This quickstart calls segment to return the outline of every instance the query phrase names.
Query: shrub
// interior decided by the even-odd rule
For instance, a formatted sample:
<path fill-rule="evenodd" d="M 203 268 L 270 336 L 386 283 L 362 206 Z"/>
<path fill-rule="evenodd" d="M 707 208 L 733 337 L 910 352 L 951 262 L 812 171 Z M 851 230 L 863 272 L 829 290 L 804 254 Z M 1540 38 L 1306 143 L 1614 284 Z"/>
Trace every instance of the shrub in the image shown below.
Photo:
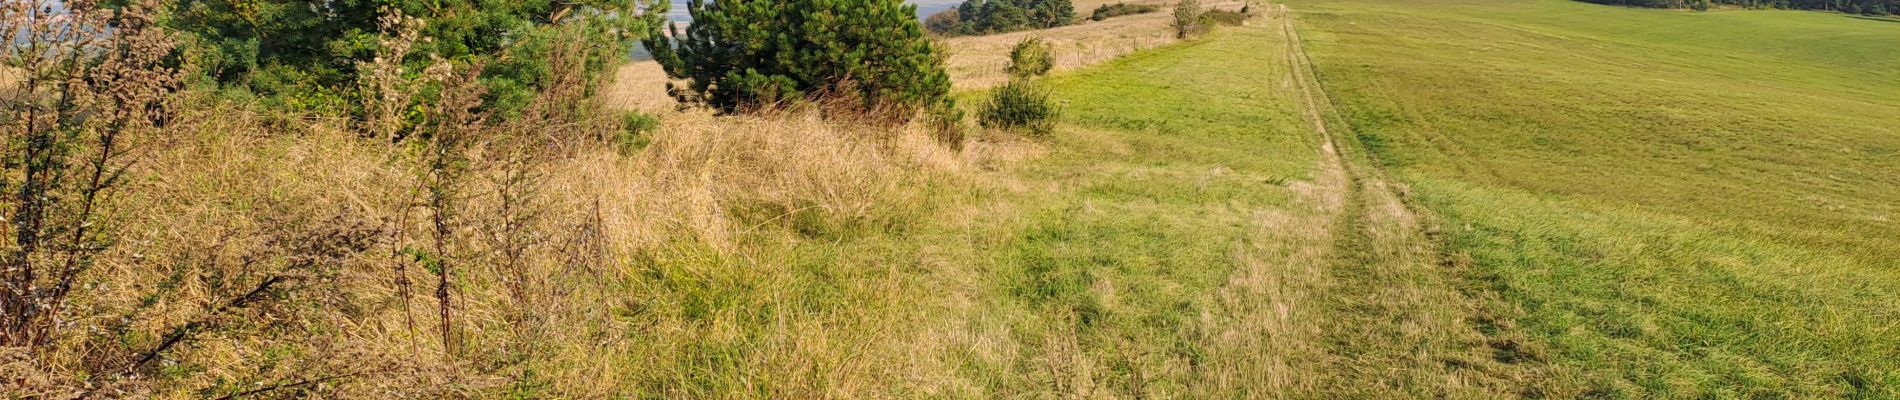
<path fill-rule="evenodd" d="M 1238 12 L 1215 9 L 1211 9 L 1203 12 L 1204 25 L 1240 26 L 1250 17 L 1246 14 Z"/>
<path fill-rule="evenodd" d="M 176 55 L 176 38 L 154 26 L 156 0 L 133 1 L 116 11 L 88 2 L 29 0 L 0 6 L 0 58 L 21 78 L 0 94 L 0 166 L 0 211 L 0 240 L 8 245 L 0 247 L 0 348 L 44 349 L 64 338 L 86 335 L 65 329 L 68 312 L 83 309 L 68 300 L 86 297 L 91 269 L 114 242 L 120 210 L 111 209 L 140 148 L 159 143 L 176 110 L 175 94 L 182 89 L 180 70 L 168 66 Z"/>
<path fill-rule="evenodd" d="M 934 34 L 950 36 L 959 34 L 963 24 L 960 13 L 954 8 L 932 14 L 924 19 L 924 25 L 927 30 Z"/>
<path fill-rule="evenodd" d="M 1019 130 L 1035 136 L 1047 135 L 1053 131 L 1057 110 L 1051 100 L 1049 90 L 1027 79 L 1015 79 L 1008 83 L 990 90 L 989 99 L 980 112 L 980 122 L 985 128 Z"/>
<path fill-rule="evenodd" d="M 1201 15 L 1203 11 L 1198 0 L 1179 0 L 1173 11 L 1173 18 L 1171 25 L 1175 31 L 1177 39 L 1184 39 L 1204 31 L 1205 26 Z"/>
<path fill-rule="evenodd" d="M 1095 21 L 1101 21 L 1111 18 L 1121 16 L 1150 13 L 1159 10 L 1156 6 L 1144 4 L 1137 4 L 1117 3 L 1115 4 L 1104 4 L 1095 9 L 1089 19 Z"/>
<path fill-rule="evenodd" d="M 929 129 L 933 137 L 953 150 L 962 151 L 966 140 L 964 120 L 965 115 L 963 110 L 949 104 L 943 104 L 930 109 L 926 115 Z"/>
<path fill-rule="evenodd" d="M 628 111 L 622 118 L 621 129 L 615 136 L 612 141 L 616 148 L 624 155 L 628 155 L 646 147 L 651 142 L 650 135 L 659 130 L 660 122 L 658 118 L 647 114 L 635 111 Z"/>
<path fill-rule="evenodd" d="M 715 2 L 693 2 L 688 9 L 695 22 L 681 32 L 673 25 L 671 38 L 652 33 L 644 42 L 670 77 L 687 80 L 686 88 L 669 85 L 670 91 L 683 102 L 704 104 L 724 113 L 780 107 L 789 103 L 822 95 L 852 100 L 840 105 L 893 118 L 904 118 L 923 107 L 946 101 L 950 86 L 940 51 L 927 37 L 915 15 L 915 8 L 898 0 L 723 0 Z"/>
<path fill-rule="evenodd" d="M 1038 38 L 1026 38 L 1014 46 L 1010 53 L 1010 61 L 1005 70 L 1011 75 L 1024 78 L 1045 75 L 1053 68 L 1053 56 L 1051 46 Z"/>

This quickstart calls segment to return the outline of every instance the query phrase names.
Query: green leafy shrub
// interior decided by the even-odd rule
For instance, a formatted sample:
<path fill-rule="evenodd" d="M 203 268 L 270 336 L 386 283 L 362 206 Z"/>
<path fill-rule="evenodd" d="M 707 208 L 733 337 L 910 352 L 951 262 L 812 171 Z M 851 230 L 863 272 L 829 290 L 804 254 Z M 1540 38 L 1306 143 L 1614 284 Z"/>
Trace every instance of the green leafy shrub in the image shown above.
<path fill-rule="evenodd" d="M 1115 3 L 1117 4 L 1104 4 L 1095 9 L 1089 18 L 1094 21 L 1102 21 L 1110 18 L 1128 15 L 1151 13 L 1159 10 L 1159 8 L 1153 5 L 1141 4 Z"/>
<path fill-rule="evenodd" d="M 1006 68 L 1007 72 L 1013 76 L 1024 78 L 1045 75 L 1053 68 L 1054 59 L 1051 46 L 1038 38 L 1027 38 L 1015 44 L 1010 53 L 1010 62 Z"/>
<path fill-rule="evenodd" d="M 915 7 L 896 0 L 722 0 L 714 2 L 694 1 L 688 8 L 695 22 L 681 32 L 673 25 L 670 38 L 654 33 L 644 43 L 671 78 L 687 80 L 686 87 L 669 86 L 670 91 L 683 102 L 704 104 L 726 113 L 779 107 L 797 101 L 824 96 L 836 99 L 832 104 L 894 118 L 906 118 L 920 108 L 947 101 L 950 84 L 940 52 L 925 34 L 915 15 Z"/>
<path fill-rule="evenodd" d="M 984 128 L 1015 130 L 1020 130 L 1034 136 L 1043 136 L 1052 133 L 1058 110 L 1050 98 L 1049 90 L 1034 82 L 1024 79 L 1015 79 L 1008 83 L 990 90 L 988 102 L 982 107 L 979 116 L 980 122 Z"/>

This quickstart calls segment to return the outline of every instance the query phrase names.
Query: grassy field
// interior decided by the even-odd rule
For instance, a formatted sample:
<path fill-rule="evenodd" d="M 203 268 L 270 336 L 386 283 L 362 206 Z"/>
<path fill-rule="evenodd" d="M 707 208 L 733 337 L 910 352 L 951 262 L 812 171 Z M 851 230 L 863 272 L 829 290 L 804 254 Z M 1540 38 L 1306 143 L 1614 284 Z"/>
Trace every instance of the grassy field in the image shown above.
<path fill-rule="evenodd" d="M 1682 12 L 1621 8 L 1562 1 L 1366 1 L 1292 3 L 1324 86 L 1364 145 L 1450 227 L 1452 249 L 1475 265 L 1483 290 L 1495 292 L 1512 306 L 1512 323 L 1531 337 L 1522 354 L 1550 363 L 1553 373 L 1533 386 L 1545 393 L 1619 397 L 1900 397 L 1900 256 L 1900 46 L 1900 25 L 1825 13 L 1768 11 Z"/>
<path fill-rule="evenodd" d="M 1117 2 L 1083 1 L 1075 3 L 1082 21 L 1076 24 L 1056 28 L 977 36 L 963 36 L 943 39 L 943 44 L 949 55 L 946 60 L 946 70 L 951 74 L 954 86 L 960 90 L 988 88 L 1007 81 L 1009 77 L 1004 71 L 1011 48 L 1025 38 L 1040 38 L 1051 46 L 1055 56 L 1054 71 L 1073 70 L 1108 61 L 1138 51 L 1175 43 L 1170 5 L 1156 0 L 1142 0 L 1128 3 L 1156 5 L 1162 9 L 1155 12 L 1124 16 L 1101 21 L 1087 20 L 1094 7 Z M 1202 2 L 1207 7 L 1238 11 L 1245 3 L 1241 1 L 1210 1 Z"/>
<path fill-rule="evenodd" d="M 468 151 L 471 169 L 427 221 L 418 204 L 435 179 L 380 139 L 321 121 L 288 129 L 280 116 L 213 107 L 194 111 L 172 138 L 142 154 L 118 203 L 125 249 L 102 254 L 98 273 L 118 286 L 82 299 L 100 309 L 153 314 L 132 327 L 100 317 L 75 324 L 119 330 L 63 345 L 51 358 L 83 363 L 96 345 L 144 349 L 189 321 L 221 321 L 167 354 L 146 379 L 107 380 L 99 396 L 193 398 L 260 396 L 386 398 L 1900 398 L 1900 97 L 1900 24 L 1821 13 L 1761 11 L 1680 12 L 1609 7 L 1557 0 L 1294 0 L 1290 7 L 1255 3 L 1259 17 L 1185 41 L 1168 37 L 1166 11 L 1052 30 L 947 40 L 960 106 L 975 109 L 1000 73 L 1006 48 L 1027 35 L 1057 43 L 1058 71 L 1042 80 L 1061 111 L 1051 136 L 977 130 L 955 151 L 922 124 L 895 126 L 797 108 L 744 116 L 675 109 L 652 62 L 622 68 L 599 106 L 658 114 L 662 124 L 633 143 L 581 141 L 557 157 L 527 160 L 500 143 Z M 280 246 L 387 229 L 396 232 L 334 257 L 321 285 L 228 322 L 206 309 L 242 281 L 304 256 Z M 0 397 L 33 398 L 99 382 L 99 377 L 0 348 Z M 411 283 L 438 279 L 454 302 L 412 294 Z M 562 136 L 618 125 L 589 119 Z M 416 250 L 428 231 L 440 255 Z"/>

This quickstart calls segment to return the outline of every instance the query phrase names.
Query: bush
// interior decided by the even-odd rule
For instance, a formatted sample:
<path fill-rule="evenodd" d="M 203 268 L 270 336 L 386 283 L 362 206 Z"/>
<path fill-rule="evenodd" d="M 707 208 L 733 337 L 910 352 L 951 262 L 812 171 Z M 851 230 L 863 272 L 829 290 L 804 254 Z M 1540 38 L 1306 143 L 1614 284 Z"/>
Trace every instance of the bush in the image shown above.
<path fill-rule="evenodd" d="M 1173 20 L 1170 25 L 1175 29 L 1176 39 L 1185 39 L 1193 35 L 1205 31 L 1202 15 L 1203 10 L 1199 0 L 1180 0 L 1176 5 L 1173 11 Z"/>
<path fill-rule="evenodd" d="M 1004 85 L 991 89 L 988 103 L 984 105 L 979 116 L 981 125 L 986 128 L 1016 130 L 1020 130 L 1034 136 L 1042 136 L 1050 134 L 1053 130 L 1057 109 L 1051 100 L 1049 90 L 1033 82 L 1023 79 L 1016 79 Z"/>
<path fill-rule="evenodd" d="M 1205 25 L 1240 26 L 1250 17 L 1246 14 L 1238 12 L 1215 9 L 1205 10 L 1202 17 Z"/>
<path fill-rule="evenodd" d="M 1010 53 L 1010 62 L 1005 70 L 1011 75 L 1024 78 L 1045 75 L 1053 68 L 1053 56 L 1051 46 L 1038 38 L 1026 38 L 1014 46 Z"/>
<path fill-rule="evenodd" d="M 821 95 L 848 100 L 837 104 L 892 118 L 906 119 L 920 108 L 947 101 L 950 85 L 939 50 L 927 37 L 915 15 L 915 8 L 898 0 L 723 0 L 715 2 L 693 2 L 689 9 L 694 21 L 683 33 L 673 26 L 671 38 L 652 33 L 644 42 L 670 77 L 687 80 L 685 88 L 669 85 L 670 91 L 683 102 L 705 104 L 724 113 L 771 108 Z"/>
<path fill-rule="evenodd" d="M 1117 3 L 1112 5 L 1108 4 L 1102 5 L 1095 9 L 1090 17 L 1091 21 L 1101 21 L 1111 18 L 1121 16 L 1150 13 L 1158 10 L 1158 7 L 1152 5 L 1138 4 Z"/>
<path fill-rule="evenodd" d="M 612 138 L 612 142 L 623 155 L 629 155 L 644 148 L 651 142 L 650 135 L 659 130 L 660 122 L 656 117 L 639 112 L 630 111 L 623 116 L 621 130 Z"/>
<path fill-rule="evenodd" d="M 948 9 L 931 15 L 925 18 L 924 23 L 925 28 L 932 33 L 947 36 L 959 34 L 963 24 L 960 13 L 955 9 Z"/>

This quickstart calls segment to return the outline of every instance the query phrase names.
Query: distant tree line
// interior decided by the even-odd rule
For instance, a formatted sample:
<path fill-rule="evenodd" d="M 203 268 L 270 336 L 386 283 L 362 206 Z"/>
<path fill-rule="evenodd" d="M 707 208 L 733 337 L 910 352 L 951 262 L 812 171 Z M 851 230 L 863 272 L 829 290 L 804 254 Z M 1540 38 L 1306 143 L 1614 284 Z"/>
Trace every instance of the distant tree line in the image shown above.
<path fill-rule="evenodd" d="M 1075 21 L 1075 13 L 1071 0 L 969 0 L 952 9 L 934 14 L 926 18 L 925 27 L 934 33 L 947 36 L 992 34 L 1035 29 L 1042 29 L 1069 25 Z"/>
<path fill-rule="evenodd" d="M 1090 19 L 1094 21 L 1100 21 L 1119 16 L 1149 13 L 1158 11 L 1159 7 L 1153 5 L 1141 4 L 1115 3 L 1117 4 L 1104 4 L 1100 6 L 1092 12 Z"/>
<path fill-rule="evenodd" d="M 1689 9 L 1704 10 L 1715 5 L 1727 5 L 1758 9 L 1768 8 L 1777 9 L 1817 10 L 1869 15 L 1893 15 L 1900 12 L 1900 0 L 1580 0 L 1593 3 L 1641 7 Z"/>

